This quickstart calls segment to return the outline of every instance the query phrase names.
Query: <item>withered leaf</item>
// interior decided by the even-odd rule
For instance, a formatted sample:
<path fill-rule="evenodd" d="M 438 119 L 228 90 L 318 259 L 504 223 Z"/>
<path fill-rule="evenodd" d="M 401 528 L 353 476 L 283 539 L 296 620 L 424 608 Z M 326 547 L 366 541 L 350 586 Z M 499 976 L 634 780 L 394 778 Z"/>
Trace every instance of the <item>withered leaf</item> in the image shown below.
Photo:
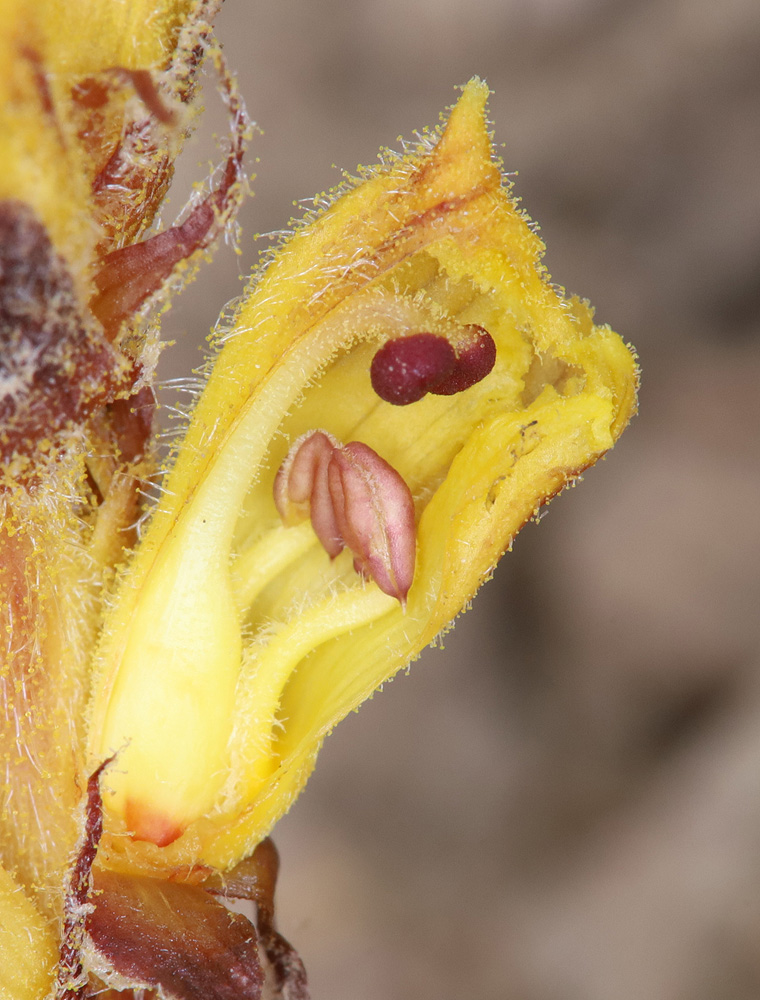
<path fill-rule="evenodd" d="M 95 950 L 115 972 L 136 987 L 160 989 L 164 996 L 187 1000 L 259 1000 L 263 983 L 263 974 L 258 955 L 256 929 L 244 916 L 232 913 L 200 888 L 143 876 L 122 874 L 96 869 L 93 873 L 93 912 L 87 917 L 86 928 Z"/>
<path fill-rule="evenodd" d="M 28 206 L 20 202 L 0 202 L 0 427 L 0 460 L 6 461 L 15 454 L 32 455 L 39 444 L 69 425 L 80 426 L 96 406 L 113 400 L 119 383 L 127 373 L 123 358 L 105 339 L 97 324 L 85 318 L 79 308 L 74 283 L 65 261 L 55 253 L 46 230 Z"/>
<path fill-rule="evenodd" d="M 260 941 L 272 969 L 274 997 L 284 1000 L 310 1000 L 310 994 L 304 965 L 297 951 L 275 927 L 275 890 L 279 867 L 279 855 L 271 838 L 265 838 L 256 848 L 252 854 L 226 873 L 214 872 L 204 883 L 204 890 L 227 898 L 251 900 L 257 904 L 257 925 Z"/>

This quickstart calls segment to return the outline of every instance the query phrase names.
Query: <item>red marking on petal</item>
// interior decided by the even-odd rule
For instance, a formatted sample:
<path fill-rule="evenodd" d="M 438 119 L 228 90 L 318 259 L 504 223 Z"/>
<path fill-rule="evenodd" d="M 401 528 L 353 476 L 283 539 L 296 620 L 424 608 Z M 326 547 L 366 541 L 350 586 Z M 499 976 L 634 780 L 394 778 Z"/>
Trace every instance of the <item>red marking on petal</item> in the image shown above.
<path fill-rule="evenodd" d="M 109 96 L 109 88 L 107 84 L 93 77 L 87 77 L 76 84 L 72 87 L 71 96 L 76 103 L 89 110 L 98 110 L 107 104 Z"/>
<path fill-rule="evenodd" d="M 426 331 L 388 341 L 377 351 L 371 363 L 370 374 L 373 389 L 381 399 L 394 405 L 407 405 L 420 399 L 436 385 L 452 373 L 456 363 L 456 356 L 453 348 L 446 338 Z"/>
<path fill-rule="evenodd" d="M 164 124 L 173 124 L 176 120 L 176 113 L 166 105 L 150 71 L 146 70 L 134 70 L 118 67 L 114 71 L 124 73 L 130 80 L 137 94 L 143 102 L 150 113 L 159 121 Z"/>
<path fill-rule="evenodd" d="M 472 325 L 466 328 L 466 334 L 456 352 L 456 363 L 451 373 L 428 390 L 435 395 L 451 395 L 464 391 L 483 379 L 493 369 L 496 358 L 496 345 L 490 333 L 484 327 Z"/>
<path fill-rule="evenodd" d="M 180 825 L 173 819 L 156 811 L 142 803 L 132 800 L 128 800 L 125 809 L 125 822 L 132 835 L 133 839 L 153 843 L 159 847 L 167 846 L 180 837 L 184 831 L 184 827 Z"/>
<path fill-rule="evenodd" d="M 354 554 L 359 571 L 373 579 L 383 592 L 395 597 L 403 604 L 413 581 L 416 552 L 416 539 L 413 501 L 409 488 L 397 471 L 368 446 L 360 442 L 352 442 L 332 455 L 328 469 L 328 482 L 337 523 L 343 540 Z"/>
<path fill-rule="evenodd" d="M 41 55 L 33 48 L 22 44 L 18 50 L 20 56 L 28 61 L 31 67 L 35 83 L 42 108 L 49 117 L 56 131 L 59 143 L 64 150 L 67 145 L 65 136 L 61 128 L 48 78 L 48 72 Z"/>

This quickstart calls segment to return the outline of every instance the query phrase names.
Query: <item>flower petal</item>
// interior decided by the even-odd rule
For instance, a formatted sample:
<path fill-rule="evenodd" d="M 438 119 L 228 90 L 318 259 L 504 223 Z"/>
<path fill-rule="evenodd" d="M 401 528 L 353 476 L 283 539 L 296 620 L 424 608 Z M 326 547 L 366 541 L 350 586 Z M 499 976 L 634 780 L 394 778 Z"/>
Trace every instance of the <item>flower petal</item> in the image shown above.
<path fill-rule="evenodd" d="M 343 196 L 290 240 L 242 300 L 193 417 L 151 524 L 122 583 L 103 637 L 91 719 L 90 752 L 95 761 L 117 750 L 120 774 L 111 775 L 109 852 L 122 866 L 158 870 L 198 859 L 224 868 L 248 853 L 290 804 L 307 778 L 324 735 L 450 624 L 534 512 L 610 448 L 634 412 L 637 375 L 633 353 L 610 328 L 594 326 L 588 305 L 562 298 L 540 265 L 542 244 L 510 197 L 493 157 L 484 115 L 487 87 L 475 79 L 467 85 L 440 137 L 386 166 Z M 273 500 L 273 479 L 292 443 L 316 428 L 371 448 L 403 478 L 414 500 L 419 559 L 405 610 L 355 573 L 349 551 L 330 561 L 307 526 L 283 527 Z M 430 395 L 400 408 L 374 393 L 369 369 L 381 343 L 422 332 L 445 338 L 464 352 L 474 329 L 485 331 L 496 347 L 493 370 L 464 378 L 452 394 Z M 138 800 L 186 830 L 173 844 L 162 847 L 123 838 L 131 803 Z"/>

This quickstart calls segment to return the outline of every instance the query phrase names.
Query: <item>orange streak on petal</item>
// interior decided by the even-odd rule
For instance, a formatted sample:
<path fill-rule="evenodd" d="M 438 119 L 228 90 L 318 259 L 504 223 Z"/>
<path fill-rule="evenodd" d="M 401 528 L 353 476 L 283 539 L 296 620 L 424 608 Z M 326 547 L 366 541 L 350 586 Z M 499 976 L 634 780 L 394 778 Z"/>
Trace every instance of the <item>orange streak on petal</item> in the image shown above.
<path fill-rule="evenodd" d="M 180 825 L 173 819 L 152 809 L 141 802 L 130 799 L 126 802 L 125 817 L 127 826 L 132 833 L 133 839 L 150 842 L 159 847 L 164 847 L 172 843 L 180 837 L 184 831 L 184 827 Z"/>

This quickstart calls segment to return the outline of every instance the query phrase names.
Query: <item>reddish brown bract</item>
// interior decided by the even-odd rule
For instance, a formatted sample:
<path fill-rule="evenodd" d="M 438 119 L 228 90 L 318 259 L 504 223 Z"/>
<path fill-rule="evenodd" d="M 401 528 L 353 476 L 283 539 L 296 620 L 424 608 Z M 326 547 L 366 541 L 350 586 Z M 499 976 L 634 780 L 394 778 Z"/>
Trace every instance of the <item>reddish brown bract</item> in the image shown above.
<path fill-rule="evenodd" d="M 20 202 L 0 202 L 0 459 L 5 463 L 15 455 L 36 456 L 40 442 L 52 439 L 67 428 L 82 425 L 94 410 L 112 401 L 129 383 L 130 370 L 119 350 L 107 343 L 99 328 L 80 309 L 73 277 L 63 259 L 55 252 L 46 230 L 28 206 Z"/>
<path fill-rule="evenodd" d="M 94 906 L 86 921 L 87 932 L 94 950 L 113 970 L 135 989 L 157 989 L 163 996 L 182 1000 L 259 1000 L 264 979 L 258 953 L 256 929 L 245 916 L 232 913 L 200 887 L 132 874 L 101 870 L 96 871 L 94 881 Z"/>

